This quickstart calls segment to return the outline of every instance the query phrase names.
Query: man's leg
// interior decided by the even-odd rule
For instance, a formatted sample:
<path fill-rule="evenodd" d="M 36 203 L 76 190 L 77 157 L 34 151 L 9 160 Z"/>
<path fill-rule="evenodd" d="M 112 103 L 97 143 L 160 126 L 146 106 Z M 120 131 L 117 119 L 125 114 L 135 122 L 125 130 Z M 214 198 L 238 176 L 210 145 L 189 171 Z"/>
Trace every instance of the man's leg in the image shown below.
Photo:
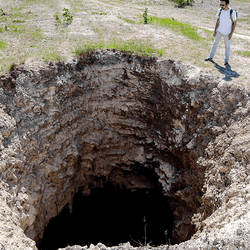
<path fill-rule="evenodd" d="M 230 44 L 229 35 L 227 34 L 228 35 L 223 35 L 225 46 L 225 63 L 226 65 L 229 61 L 230 56 L 231 52 L 231 48 Z"/>
<path fill-rule="evenodd" d="M 219 43 L 222 37 L 222 34 L 219 32 L 217 32 L 215 38 L 213 46 L 211 50 L 211 52 L 209 58 L 213 58 L 217 49 Z"/>

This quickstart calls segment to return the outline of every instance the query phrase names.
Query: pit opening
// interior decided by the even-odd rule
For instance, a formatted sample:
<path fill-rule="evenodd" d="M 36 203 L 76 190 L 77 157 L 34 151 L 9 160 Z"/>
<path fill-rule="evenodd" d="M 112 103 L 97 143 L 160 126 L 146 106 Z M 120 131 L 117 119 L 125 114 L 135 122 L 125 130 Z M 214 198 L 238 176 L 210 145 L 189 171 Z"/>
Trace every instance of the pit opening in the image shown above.
<path fill-rule="evenodd" d="M 96 188 L 92 189 L 90 195 L 86 196 L 82 194 L 81 189 L 76 193 L 73 199 L 72 213 L 71 214 L 67 205 L 57 217 L 51 219 L 45 230 L 44 236 L 40 241 L 38 245 L 38 250 L 56 250 L 59 248 L 76 245 L 86 245 L 102 243 L 108 246 L 114 246 L 119 244 L 128 242 L 135 247 L 148 243 L 152 246 L 156 246 L 167 243 L 170 239 L 174 221 L 174 217 L 172 212 L 169 208 L 169 201 L 167 197 L 164 197 L 159 189 L 122 189 L 109 183 L 103 188 Z"/>

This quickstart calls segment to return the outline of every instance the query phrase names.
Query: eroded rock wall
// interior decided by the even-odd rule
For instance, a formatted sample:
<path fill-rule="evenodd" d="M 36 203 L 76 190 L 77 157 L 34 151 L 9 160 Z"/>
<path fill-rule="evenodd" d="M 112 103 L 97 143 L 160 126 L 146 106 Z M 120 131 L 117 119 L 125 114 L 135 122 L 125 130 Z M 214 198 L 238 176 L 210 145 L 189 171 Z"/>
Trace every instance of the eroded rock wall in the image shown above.
<path fill-rule="evenodd" d="M 83 187 L 83 193 L 88 195 L 93 187 L 102 187 L 104 180 L 130 189 L 137 188 L 154 188 L 154 184 L 142 173 L 141 169 L 149 169 L 157 174 L 164 193 L 171 202 L 170 206 L 175 216 L 172 243 L 179 243 L 189 239 L 197 231 L 193 237 L 194 241 L 205 232 L 210 235 L 218 229 L 226 228 L 227 224 L 236 218 L 232 211 L 240 205 L 239 201 L 244 202 L 245 216 L 248 203 L 243 197 L 248 191 L 248 140 L 249 112 L 250 106 L 248 93 L 222 82 L 209 75 L 205 75 L 198 69 L 169 60 L 160 61 L 150 58 L 143 58 L 119 52 L 106 51 L 86 55 L 71 63 L 50 64 L 32 68 L 20 67 L 14 69 L 10 75 L 0 77 L 0 134 L 1 200 L 2 218 L 0 226 L 5 233 L 0 236 L 6 249 L 36 249 L 35 243 L 28 238 L 38 241 L 50 219 L 60 213 L 64 206 L 72 203 L 73 196 L 79 187 Z M 224 218 L 226 212 L 233 215 Z"/>

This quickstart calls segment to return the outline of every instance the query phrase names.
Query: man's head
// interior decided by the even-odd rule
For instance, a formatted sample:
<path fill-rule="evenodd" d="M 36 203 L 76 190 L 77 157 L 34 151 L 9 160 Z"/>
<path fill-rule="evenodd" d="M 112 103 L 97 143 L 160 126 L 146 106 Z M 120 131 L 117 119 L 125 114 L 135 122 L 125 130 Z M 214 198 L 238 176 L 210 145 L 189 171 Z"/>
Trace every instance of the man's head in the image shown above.
<path fill-rule="evenodd" d="M 225 1 L 220 1 L 220 6 L 223 10 L 228 9 L 229 1 L 230 0 L 223 0 Z"/>

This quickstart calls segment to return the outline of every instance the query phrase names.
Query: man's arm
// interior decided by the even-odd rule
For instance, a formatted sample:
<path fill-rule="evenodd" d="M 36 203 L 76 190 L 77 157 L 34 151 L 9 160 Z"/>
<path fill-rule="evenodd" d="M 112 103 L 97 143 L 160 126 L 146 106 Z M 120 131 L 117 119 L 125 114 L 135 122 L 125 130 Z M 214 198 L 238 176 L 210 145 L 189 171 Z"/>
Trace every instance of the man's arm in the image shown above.
<path fill-rule="evenodd" d="M 233 21 L 231 32 L 229 35 L 229 39 L 230 41 L 232 37 L 236 26 L 237 25 L 237 21 Z"/>
<path fill-rule="evenodd" d="M 217 32 L 218 26 L 219 28 L 220 19 L 218 18 L 216 23 L 214 32 L 213 36 L 215 37 Z"/>

